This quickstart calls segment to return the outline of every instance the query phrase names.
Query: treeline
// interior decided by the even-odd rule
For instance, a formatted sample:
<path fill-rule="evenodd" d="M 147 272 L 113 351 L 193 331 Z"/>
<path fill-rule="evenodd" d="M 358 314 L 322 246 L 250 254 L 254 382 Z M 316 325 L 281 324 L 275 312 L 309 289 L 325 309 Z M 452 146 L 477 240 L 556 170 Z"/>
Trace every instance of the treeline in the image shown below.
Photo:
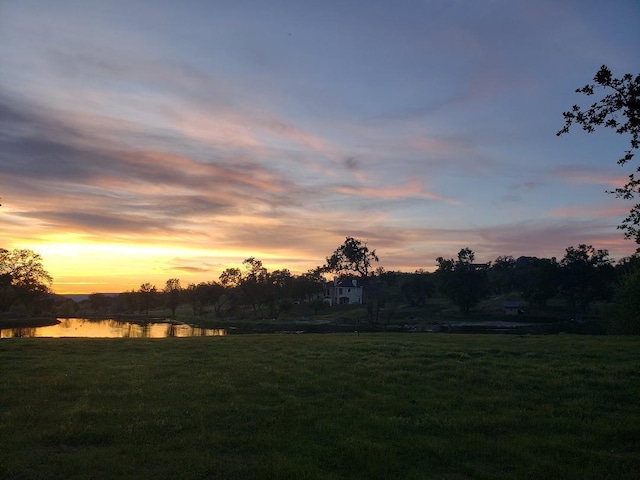
<path fill-rule="evenodd" d="M 468 248 L 462 248 L 454 258 L 436 258 L 437 270 L 431 274 L 421 269 L 411 273 L 391 271 L 375 266 L 379 261 L 375 251 L 369 249 L 366 243 L 349 236 L 327 259 L 326 263 L 300 275 L 294 275 L 287 269 L 268 271 L 260 260 L 253 257 L 246 259 L 239 268 L 227 268 L 216 280 L 183 286 L 178 278 L 171 278 L 160 288 L 145 282 L 137 289 L 112 296 L 94 292 L 86 301 L 76 303 L 46 294 L 46 282 L 51 280 L 41 267 L 40 257 L 27 251 L 11 252 L 1 250 L 0 291 L 0 309 L 21 308 L 35 312 L 49 310 L 59 316 L 146 315 L 167 308 L 174 317 L 178 308 L 188 306 L 193 316 L 237 317 L 254 319 L 280 318 L 291 313 L 295 305 L 302 305 L 313 315 L 328 307 L 324 299 L 327 277 L 355 279 L 363 291 L 363 306 L 367 321 L 374 326 L 401 319 L 403 310 L 417 313 L 436 297 L 445 297 L 458 308 L 462 316 L 469 316 L 482 300 L 492 297 L 519 299 L 528 310 L 543 311 L 551 300 L 562 299 L 566 309 L 577 321 L 587 316 L 595 301 L 604 302 L 611 307 L 609 316 L 620 333 L 640 333 L 640 256 L 636 255 L 614 262 L 606 251 L 586 245 L 568 247 L 563 259 L 550 258 L 501 256 L 489 263 L 476 263 L 474 252 Z M 40 272 L 33 278 L 24 272 Z"/>
<path fill-rule="evenodd" d="M 112 296 L 97 293 L 91 294 L 87 300 L 75 306 L 88 313 L 101 315 L 108 314 L 122 315 L 131 314 L 148 315 L 163 309 L 169 310 L 174 317 L 178 308 L 188 306 L 190 313 L 194 316 L 212 315 L 219 318 L 234 316 L 247 317 L 254 319 L 277 318 L 290 312 L 294 304 L 309 304 L 316 312 L 325 306 L 322 299 L 324 286 L 323 280 L 313 274 L 293 275 L 286 269 L 268 272 L 259 259 L 251 258 L 243 261 L 243 268 L 228 269 L 216 280 L 183 286 L 178 278 L 168 279 L 162 289 L 148 283 L 142 284 L 139 289 Z M 67 304 L 67 308 L 74 308 L 73 304 Z"/>

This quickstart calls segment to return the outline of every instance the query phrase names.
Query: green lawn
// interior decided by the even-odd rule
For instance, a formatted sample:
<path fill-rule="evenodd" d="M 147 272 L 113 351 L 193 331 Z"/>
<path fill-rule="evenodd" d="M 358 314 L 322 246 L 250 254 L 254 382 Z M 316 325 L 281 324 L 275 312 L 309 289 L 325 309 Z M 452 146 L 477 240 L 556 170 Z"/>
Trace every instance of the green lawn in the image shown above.
<path fill-rule="evenodd" d="M 0 341 L 0 479 L 102 479 L 125 478 L 160 479 L 250 478 L 475 479 L 525 478 L 638 479 L 640 470 L 640 338 L 603 336 L 478 336 L 431 334 L 334 334 L 326 335 L 259 335 L 154 340 L 132 339 L 9 339 Z"/>

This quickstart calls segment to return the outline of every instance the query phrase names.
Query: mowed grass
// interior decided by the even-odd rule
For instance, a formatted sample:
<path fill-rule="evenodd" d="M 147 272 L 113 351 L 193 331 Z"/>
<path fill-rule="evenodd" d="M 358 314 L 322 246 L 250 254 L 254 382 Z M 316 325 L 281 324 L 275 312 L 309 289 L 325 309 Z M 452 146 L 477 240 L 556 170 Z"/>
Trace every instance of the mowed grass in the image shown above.
<path fill-rule="evenodd" d="M 149 340 L 139 339 L 13 339 L 0 341 L 0 479 L 159 479 L 254 478 L 329 479 L 333 478 L 394 479 L 556 478 L 629 479 L 640 477 L 640 337 L 408 335 L 333 334 L 329 335 L 277 335 Z"/>

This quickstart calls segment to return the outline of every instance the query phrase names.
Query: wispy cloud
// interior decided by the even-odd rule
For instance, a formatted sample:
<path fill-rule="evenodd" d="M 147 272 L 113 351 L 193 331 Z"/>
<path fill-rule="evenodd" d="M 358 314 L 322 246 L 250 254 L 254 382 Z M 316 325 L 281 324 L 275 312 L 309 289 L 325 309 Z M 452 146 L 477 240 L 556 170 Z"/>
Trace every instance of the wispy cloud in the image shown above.
<path fill-rule="evenodd" d="M 526 197 L 536 193 L 538 191 L 546 184 L 546 180 L 536 179 L 532 179 L 509 184 L 507 188 L 507 192 L 500 198 L 501 202 L 512 203 L 516 204 L 524 202 Z"/>
<path fill-rule="evenodd" d="M 553 175 L 569 182 L 580 184 L 587 184 L 604 185 L 610 188 L 617 188 L 623 186 L 628 179 L 625 175 L 613 174 L 610 169 L 603 169 L 581 165 L 559 166 L 553 170 Z"/>
<path fill-rule="evenodd" d="M 547 216 L 553 218 L 576 218 L 583 217 L 601 219 L 611 219 L 620 217 L 627 214 L 631 206 L 621 203 L 617 205 L 607 206 L 600 206 L 576 205 L 558 208 L 551 210 Z"/>
<path fill-rule="evenodd" d="M 426 190 L 421 182 L 413 180 L 397 186 L 382 186 L 378 187 L 366 186 L 342 185 L 338 185 L 334 187 L 334 191 L 343 195 L 359 197 L 368 197 L 380 199 L 394 200 L 411 198 L 435 201 L 448 203 L 454 205 L 458 205 L 461 203 L 457 199 L 451 198 Z"/>

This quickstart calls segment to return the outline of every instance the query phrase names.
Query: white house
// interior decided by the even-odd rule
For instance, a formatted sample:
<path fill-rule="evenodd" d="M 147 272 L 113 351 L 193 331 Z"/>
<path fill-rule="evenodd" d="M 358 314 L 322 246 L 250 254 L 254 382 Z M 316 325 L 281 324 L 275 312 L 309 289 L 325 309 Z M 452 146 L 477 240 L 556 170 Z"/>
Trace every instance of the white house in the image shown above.
<path fill-rule="evenodd" d="M 355 304 L 362 304 L 362 299 L 363 287 L 358 285 L 358 279 L 339 279 L 335 276 L 332 282 L 325 283 L 324 301 L 330 305 Z"/>

